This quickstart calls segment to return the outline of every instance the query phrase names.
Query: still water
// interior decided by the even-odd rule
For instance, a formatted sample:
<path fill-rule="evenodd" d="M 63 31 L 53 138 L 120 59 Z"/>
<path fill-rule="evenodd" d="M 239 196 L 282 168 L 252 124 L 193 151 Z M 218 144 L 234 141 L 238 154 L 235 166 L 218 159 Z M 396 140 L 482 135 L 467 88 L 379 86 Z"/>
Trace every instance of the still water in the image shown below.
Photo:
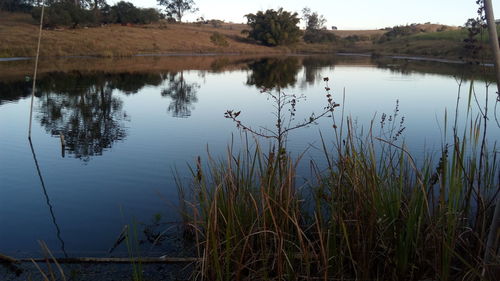
<path fill-rule="evenodd" d="M 473 79 L 477 102 L 473 98 L 472 113 L 484 107 L 488 76 L 466 65 L 385 59 L 376 61 L 366 57 L 321 57 L 301 56 L 258 58 L 252 57 L 182 56 L 178 57 L 151 57 L 111 60 L 85 58 L 42 61 L 34 105 L 32 137 L 32 146 L 27 138 L 30 105 L 32 61 L 0 62 L 0 252 L 18 257 L 39 255 L 38 240 L 44 240 L 57 256 L 106 256 L 124 225 L 133 225 L 140 234 L 160 213 L 162 221 L 155 228 L 175 230 L 175 222 L 179 221 L 174 170 L 187 183 L 189 179 L 188 164 L 193 164 L 198 155 L 206 160 L 207 150 L 216 158 L 223 157 L 228 145 L 233 141 L 238 148 L 240 133 L 233 122 L 223 117 L 226 110 L 241 110 L 241 120 L 253 128 L 274 128 L 273 104 L 268 95 L 259 89 L 266 88 L 307 97 L 298 103 L 295 123 L 308 118 L 313 112 L 320 113 L 326 104 L 325 77 L 329 77 L 328 86 L 335 102 L 343 104 L 333 113 L 335 118 L 350 117 L 359 130 L 368 129 L 372 120 L 374 131 L 380 132 L 380 119 L 383 114 L 393 115 L 397 103 L 399 111 L 394 123 L 405 128 L 401 137 L 417 160 L 425 153 L 438 151 L 443 141 L 445 111 L 450 117 L 455 111 L 458 92 L 461 88 L 460 113 L 465 111 L 470 86 Z M 289 135 L 288 148 L 296 155 L 305 151 L 304 162 L 314 159 L 321 165 L 323 160 L 319 138 L 320 130 L 328 143 L 333 140 L 332 118 L 323 118 L 315 125 L 294 131 Z M 489 86 L 490 139 L 497 140 L 500 135 L 494 119 L 496 85 Z M 175 252 L 175 234 L 163 242 L 166 249 Z M 306 164 L 299 171 L 299 177 L 306 178 L 310 175 Z M 113 254 L 126 254 L 126 247 L 122 244 Z M 61 149 L 61 134 L 67 144 Z"/>

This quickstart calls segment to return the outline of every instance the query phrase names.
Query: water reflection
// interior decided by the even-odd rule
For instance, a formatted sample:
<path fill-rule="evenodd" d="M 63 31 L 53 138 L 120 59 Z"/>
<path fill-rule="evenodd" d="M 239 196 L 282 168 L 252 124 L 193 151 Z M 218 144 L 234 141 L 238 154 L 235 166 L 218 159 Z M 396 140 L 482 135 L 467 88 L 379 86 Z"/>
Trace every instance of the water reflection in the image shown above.
<path fill-rule="evenodd" d="M 0 105 L 6 102 L 16 101 L 21 98 L 28 97 L 31 93 L 31 84 L 29 81 L 19 80 L 21 81 L 16 81 L 8 83 L 4 82 L 0 82 Z"/>
<path fill-rule="evenodd" d="M 189 83 L 185 80 L 183 71 L 179 72 L 166 74 L 166 78 L 168 85 L 161 91 L 161 95 L 165 97 L 169 97 L 171 100 L 167 110 L 171 113 L 173 117 L 186 118 L 191 116 L 191 110 L 194 108 L 193 103 L 198 101 L 196 96 L 197 92 L 200 87 L 199 83 Z"/>
<path fill-rule="evenodd" d="M 494 81 L 494 73 L 492 67 L 487 67 L 475 64 L 447 63 L 438 63 L 430 61 L 421 61 L 387 58 L 378 58 L 376 59 L 371 59 L 372 64 L 381 69 L 387 69 L 396 74 L 408 76 L 416 73 L 425 74 L 435 74 L 460 78 L 465 80 L 488 81 Z"/>
<path fill-rule="evenodd" d="M 332 70 L 337 62 L 337 57 L 320 57 L 313 56 L 309 57 L 306 57 L 302 60 L 302 64 L 304 69 L 304 77 L 301 83 L 302 88 L 307 84 L 312 85 L 317 81 L 322 79 L 321 72 L 323 68 L 328 67 Z"/>
<path fill-rule="evenodd" d="M 164 79 L 162 73 L 120 73 L 118 74 L 110 75 L 106 75 L 108 83 L 107 87 L 111 89 L 117 89 L 123 92 L 128 95 L 137 93 L 146 86 L 158 86 L 162 83 Z"/>
<path fill-rule="evenodd" d="M 188 69 L 190 60 L 203 60 L 203 71 L 219 72 L 248 69 L 246 84 L 260 88 L 283 88 L 295 86 L 298 82 L 301 88 L 321 81 L 321 74 L 327 68 L 331 71 L 336 65 L 375 66 L 398 74 L 409 75 L 416 73 L 430 73 L 472 79 L 484 78 L 484 67 L 479 70 L 468 65 L 452 64 L 384 58 L 319 56 L 292 56 L 290 57 L 242 58 L 235 57 L 211 58 L 185 58 L 187 65 L 183 68 L 179 65 L 178 58 L 168 59 L 172 68 L 172 59 L 176 62 L 175 67 L 180 70 L 151 70 L 146 68 L 149 64 L 133 63 L 140 68 L 131 72 L 78 71 L 62 72 L 49 72 L 41 75 L 36 94 L 38 98 L 37 119 L 45 130 L 53 136 L 63 135 L 66 141 L 66 151 L 68 155 L 86 161 L 112 147 L 115 142 L 123 140 L 127 137 L 126 123 L 130 118 L 123 108 L 123 101 L 119 94 L 134 95 L 147 86 L 151 86 L 163 96 L 171 99 L 166 111 L 174 117 L 183 118 L 190 117 L 198 100 L 197 95 L 201 81 L 187 81 L 184 69 Z M 13 79 L 0 82 L 0 105 L 27 97 L 31 91 L 31 84 L 23 75 Z M 299 78 L 298 73 L 303 69 L 303 76 Z"/>
<path fill-rule="evenodd" d="M 67 253 L 65 249 L 65 243 L 62 237 L 60 228 L 57 222 L 52 204 L 51 204 L 49 195 L 48 195 L 44 180 L 37 160 L 36 155 L 31 139 L 29 137 L 29 143 L 33 158 L 40 181 L 42 188 L 43 193 L 50 213 L 53 225 L 55 226 L 57 239 L 58 239 L 61 245 L 61 250 L 65 257 L 68 257 Z"/>
<path fill-rule="evenodd" d="M 268 88 L 266 89 L 293 87 L 297 81 L 297 75 L 301 67 L 298 57 L 286 57 L 284 58 L 266 58 L 248 64 L 248 66 L 251 72 L 247 78 L 247 84 L 256 86 L 258 88 Z"/>
<path fill-rule="evenodd" d="M 123 101 L 118 97 L 113 95 L 113 86 L 101 77 L 69 76 L 64 79 L 52 80 L 52 84 L 48 84 L 47 80 L 40 84 L 41 97 L 39 101 L 37 118 L 46 131 L 55 136 L 63 135 L 66 143 L 66 150 L 76 158 L 88 161 L 91 156 L 102 155 L 104 150 L 110 148 L 114 142 L 124 139 L 127 135 L 124 122 L 128 118 L 123 109 Z"/>

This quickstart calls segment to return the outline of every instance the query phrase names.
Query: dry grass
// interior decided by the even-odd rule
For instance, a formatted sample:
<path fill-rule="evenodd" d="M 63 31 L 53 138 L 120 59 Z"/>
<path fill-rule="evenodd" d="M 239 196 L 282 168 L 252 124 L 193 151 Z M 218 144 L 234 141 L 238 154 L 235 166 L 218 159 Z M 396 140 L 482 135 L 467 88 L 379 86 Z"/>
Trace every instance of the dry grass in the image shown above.
<path fill-rule="evenodd" d="M 44 30 L 42 39 L 41 56 L 83 56 L 87 55 L 107 57 L 124 57 L 139 54 L 170 54 L 174 53 L 193 54 L 205 54 L 209 53 L 226 54 L 257 54 L 264 55 L 299 53 L 335 53 L 339 51 L 344 52 L 373 52 L 381 54 L 401 54 L 447 58 L 460 58 L 461 40 L 449 40 L 449 38 L 435 38 L 435 34 L 446 35 L 445 32 L 435 32 L 444 26 L 435 24 L 424 24 L 416 26 L 426 32 L 422 35 L 434 37 L 429 39 L 419 36 L 405 38 L 382 44 L 373 44 L 373 40 L 377 40 L 386 30 L 337 30 L 332 32 L 342 38 L 355 35 L 359 37 L 360 41 L 339 40 L 338 42 L 325 44 L 308 44 L 301 42 L 292 46 L 282 47 L 268 47 L 257 44 L 249 40 L 240 32 L 248 27 L 243 24 L 226 23 L 216 26 L 209 24 L 175 24 L 157 23 L 148 25 L 124 26 L 115 24 L 92 28 L 69 29 L 67 28 Z M 0 57 L 34 56 L 35 52 L 38 33 L 36 23 L 29 14 L 11 13 L 0 12 Z M 211 39 L 214 33 L 218 33 L 226 40 L 227 44 L 218 44 Z M 447 30 L 453 33 L 456 28 L 447 26 Z"/>
<path fill-rule="evenodd" d="M 369 36 L 367 37 L 374 36 L 380 36 L 386 32 L 385 30 L 336 30 L 332 31 L 334 34 L 342 38 L 346 38 L 345 37 L 357 35 L 358 36 Z"/>
<path fill-rule="evenodd" d="M 241 31 L 246 26 L 234 24 L 215 27 L 207 25 L 185 24 L 160 24 L 125 26 L 113 24 L 96 28 L 66 29 L 43 30 L 41 56 L 95 55 L 108 57 L 127 56 L 135 54 L 184 53 L 280 53 L 290 51 L 285 48 L 270 48 L 249 42 L 241 35 Z M 0 24 L 0 57 L 33 56 L 36 48 L 37 27 L 29 14 L 0 13 L 2 20 Z M 210 37 L 216 31 L 227 37 L 228 46 L 218 46 L 211 42 Z"/>
<path fill-rule="evenodd" d="M 387 32 L 387 30 L 379 29 L 375 29 L 377 30 L 336 30 L 332 31 L 333 33 L 342 38 L 355 35 L 360 36 L 368 36 L 366 37 L 380 36 Z M 460 28 L 455 26 L 450 26 L 438 24 L 417 24 L 416 27 L 421 30 L 425 32 L 436 32 L 439 30 L 443 29 L 443 27 L 447 30 L 456 30 Z"/>

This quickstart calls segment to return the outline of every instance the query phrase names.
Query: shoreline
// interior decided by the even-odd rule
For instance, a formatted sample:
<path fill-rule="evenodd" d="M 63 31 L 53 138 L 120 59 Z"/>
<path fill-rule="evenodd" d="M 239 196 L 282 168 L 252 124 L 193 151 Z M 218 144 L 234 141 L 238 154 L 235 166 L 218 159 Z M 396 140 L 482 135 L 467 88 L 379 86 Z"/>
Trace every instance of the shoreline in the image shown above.
<path fill-rule="evenodd" d="M 317 54 L 319 53 L 273 53 L 268 55 L 260 53 L 251 54 L 247 53 L 226 53 L 211 52 L 207 53 L 160 53 L 136 54 L 127 56 L 115 57 L 106 57 L 98 55 L 81 55 L 59 56 L 41 56 L 40 59 L 76 59 L 80 58 L 85 59 L 101 59 L 118 58 L 122 59 L 140 57 L 206 57 L 225 56 L 230 57 L 247 56 L 251 55 L 268 57 L 289 56 L 330 56 L 353 57 L 370 57 L 374 56 L 370 53 L 343 52 L 327 53 Z M 429 57 L 409 55 L 402 55 L 388 54 L 386 55 L 378 55 L 377 58 L 385 58 L 405 60 L 418 61 L 435 62 L 451 64 L 465 64 L 468 62 L 457 59 L 434 57 Z M 0 63 L 2 62 L 23 61 L 36 59 L 31 56 L 29 57 L 18 57 L 0 58 Z M 484 66 L 494 66 L 490 63 L 483 63 Z"/>
<path fill-rule="evenodd" d="M 320 54 L 316 53 L 274 53 L 266 55 L 261 53 L 250 54 L 248 53 L 217 53 L 214 52 L 210 53 L 162 53 L 156 54 L 152 53 L 148 54 L 139 54 L 117 57 L 107 57 L 96 55 L 85 55 L 63 56 L 41 56 L 40 59 L 54 59 L 58 60 L 71 59 L 121 59 L 147 57 L 240 57 L 248 56 L 271 57 L 277 57 L 284 56 L 288 57 L 297 56 L 299 57 L 304 56 L 328 56 L 351 57 L 361 57 L 370 58 L 374 56 L 370 53 L 343 52 L 329 53 L 324 53 Z M 402 55 L 387 54 L 383 55 L 379 55 L 375 58 L 384 59 L 391 59 L 413 61 L 430 62 L 465 65 L 468 61 L 457 59 L 434 57 L 429 57 L 410 55 Z M 29 61 L 35 59 L 35 57 L 11 57 L 9 58 L 0 58 L 0 63 L 23 61 Z M 494 63 L 489 62 L 485 63 L 481 63 L 478 65 L 489 67 L 494 67 Z"/>

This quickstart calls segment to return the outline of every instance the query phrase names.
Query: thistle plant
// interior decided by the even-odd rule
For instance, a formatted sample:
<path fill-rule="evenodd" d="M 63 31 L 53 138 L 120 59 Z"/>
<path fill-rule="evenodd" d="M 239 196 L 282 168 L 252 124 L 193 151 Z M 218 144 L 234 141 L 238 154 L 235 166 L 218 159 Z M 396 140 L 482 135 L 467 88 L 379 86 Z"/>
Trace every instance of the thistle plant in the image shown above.
<path fill-rule="evenodd" d="M 320 113 L 312 113 L 308 117 L 298 121 L 296 120 L 297 104 L 306 99 L 306 95 L 287 94 L 279 88 L 275 91 L 268 88 L 262 88 L 260 92 L 267 95 L 269 100 L 273 101 L 274 112 L 271 114 L 276 118 L 275 127 L 271 129 L 264 127 L 258 127 L 261 129 L 255 129 L 255 127 L 248 125 L 240 120 L 241 110 L 227 110 L 223 116 L 235 122 L 237 127 L 254 135 L 268 139 L 275 139 L 280 155 L 286 154 L 286 142 L 288 133 L 294 130 L 316 124 L 319 119 L 323 117 L 330 117 L 335 108 L 341 105 L 334 102 L 331 92 L 331 89 L 328 84 L 330 78 L 326 77 L 322 79 L 325 83 L 326 99 L 327 103 Z"/>

